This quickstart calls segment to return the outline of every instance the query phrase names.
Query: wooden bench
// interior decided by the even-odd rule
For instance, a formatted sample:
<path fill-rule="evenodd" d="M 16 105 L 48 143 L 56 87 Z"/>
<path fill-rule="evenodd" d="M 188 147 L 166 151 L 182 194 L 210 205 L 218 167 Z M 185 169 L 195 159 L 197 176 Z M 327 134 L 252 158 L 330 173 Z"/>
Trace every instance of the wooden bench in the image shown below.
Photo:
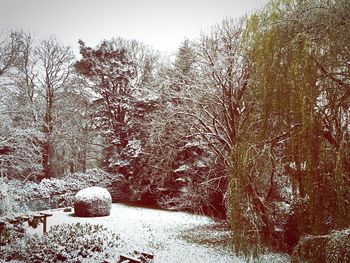
<path fill-rule="evenodd" d="M 155 255 L 151 254 L 145 252 L 133 251 L 135 252 L 133 253 L 137 255 L 139 259 L 141 259 L 142 262 L 153 262 L 154 258 L 154 256 Z"/>
<path fill-rule="evenodd" d="M 119 262 L 122 263 L 126 262 L 131 263 L 142 263 L 142 261 L 140 259 L 132 257 L 128 255 L 125 255 L 121 254 L 120 257 Z"/>
<path fill-rule="evenodd" d="M 133 254 L 137 256 L 135 257 L 131 257 L 133 256 L 121 254 L 118 262 L 123 263 L 138 263 L 153 262 L 154 258 L 154 255 L 144 252 L 133 251 L 135 252 Z"/>
<path fill-rule="evenodd" d="M 5 226 L 6 223 L 15 224 L 19 224 L 25 222 L 29 222 L 31 218 L 30 216 L 20 215 L 22 216 L 19 216 L 5 220 L 0 221 L 0 229 Z M 50 217 L 54 214 L 46 212 L 41 212 L 33 215 L 33 218 L 39 220 L 43 223 L 43 233 L 47 233 L 47 217 Z"/>
<path fill-rule="evenodd" d="M 42 220 L 43 224 L 43 233 L 47 233 L 47 217 L 50 217 L 54 214 L 45 212 L 40 212 L 39 215 L 35 215 L 34 214 L 34 219 L 37 216 L 37 218 Z"/>

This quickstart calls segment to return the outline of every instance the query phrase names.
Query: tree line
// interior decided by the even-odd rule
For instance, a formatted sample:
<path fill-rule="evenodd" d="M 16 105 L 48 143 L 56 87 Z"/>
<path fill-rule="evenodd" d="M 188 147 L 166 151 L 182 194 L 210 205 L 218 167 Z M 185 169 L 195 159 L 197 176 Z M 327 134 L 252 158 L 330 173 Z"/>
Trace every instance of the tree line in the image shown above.
<path fill-rule="evenodd" d="M 23 32 L 5 32 L 0 43 L 0 79 L 1 89 L 0 148 L 1 176 L 26 180 L 37 180 L 102 166 L 107 172 L 122 174 L 144 202 L 185 210 L 200 212 L 230 219 L 234 246 L 237 251 L 246 255 L 258 255 L 267 245 L 290 252 L 303 234 L 326 234 L 331 230 L 349 227 L 350 151 L 350 3 L 345 0 L 314 0 L 308 1 L 286 0 L 273 0 L 262 9 L 249 16 L 238 19 L 227 19 L 205 32 L 197 40 L 184 40 L 173 60 L 166 59 L 153 49 L 138 42 L 117 38 L 103 41 L 95 47 L 89 47 L 80 39 L 80 59 L 74 58 L 72 51 L 53 37 L 36 44 L 30 34 Z"/>

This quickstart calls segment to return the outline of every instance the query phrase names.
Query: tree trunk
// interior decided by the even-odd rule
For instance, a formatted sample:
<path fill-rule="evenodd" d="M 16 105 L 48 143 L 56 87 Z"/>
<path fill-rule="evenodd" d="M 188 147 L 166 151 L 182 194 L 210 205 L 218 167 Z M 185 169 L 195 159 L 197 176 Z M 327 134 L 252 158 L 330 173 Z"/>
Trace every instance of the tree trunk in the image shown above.
<path fill-rule="evenodd" d="M 263 222 L 262 227 L 262 236 L 264 243 L 269 241 L 271 237 L 275 234 L 271 226 L 272 225 L 269 218 L 267 210 L 264 203 L 263 202 L 256 193 L 256 192 L 251 182 L 246 187 L 247 192 L 252 201 L 254 206 L 259 214 L 262 221 Z"/>
<path fill-rule="evenodd" d="M 43 143 L 42 165 L 43 167 L 43 178 L 50 178 L 52 174 L 50 162 L 50 143 L 48 140 Z"/>

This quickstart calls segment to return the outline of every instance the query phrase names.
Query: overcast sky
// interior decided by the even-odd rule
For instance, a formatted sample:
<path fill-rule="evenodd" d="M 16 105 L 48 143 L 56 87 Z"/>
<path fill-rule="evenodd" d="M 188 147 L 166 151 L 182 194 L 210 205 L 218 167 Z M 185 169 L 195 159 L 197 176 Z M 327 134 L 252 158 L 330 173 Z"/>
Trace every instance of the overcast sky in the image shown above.
<path fill-rule="evenodd" d="M 226 17 L 239 17 L 263 6 L 269 0 L 0 0 L 0 29 L 22 29 L 34 33 L 36 38 L 42 38 L 52 34 L 56 35 L 61 42 L 72 47 L 77 54 L 78 48 L 78 39 L 82 39 L 88 46 L 95 46 L 104 39 L 108 39 L 119 36 L 128 39 L 136 39 L 161 51 L 172 53 L 176 51 L 180 43 L 186 38 L 193 39 L 199 36 L 200 32 L 221 21 Z"/>

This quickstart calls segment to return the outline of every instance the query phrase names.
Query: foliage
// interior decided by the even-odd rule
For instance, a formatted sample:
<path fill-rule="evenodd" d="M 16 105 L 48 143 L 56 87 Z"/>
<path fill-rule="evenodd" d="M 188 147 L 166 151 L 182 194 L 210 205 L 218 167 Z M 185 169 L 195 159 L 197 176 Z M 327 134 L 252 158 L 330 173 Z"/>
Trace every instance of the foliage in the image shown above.
<path fill-rule="evenodd" d="M 4 32 L 0 36 L 0 83 L 1 93 L 0 98 L 1 102 L 0 113 L 0 158 L 1 166 L 0 175 L 8 177 L 20 178 L 24 179 L 37 177 L 42 172 L 40 143 L 43 141 L 43 134 L 31 122 L 21 125 L 27 120 L 29 116 L 23 116 L 23 112 L 27 105 L 26 101 L 22 97 L 22 100 L 18 99 L 24 94 L 20 92 L 21 88 L 16 89 L 13 85 L 13 77 L 25 58 L 27 50 L 27 46 L 31 41 L 29 36 L 21 31 L 15 31 L 11 32 Z M 17 83 L 20 85 L 24 83 Z"/>
<path fill-rule="evenodd" d="M 2 251 L 2 246 L 6 246 L 6 245 L 10 246 L 13 241 L 24 237 L 25 233 L 25 229 L 23 225 L 21 224 L 14 224 L 16 225 L 6 223 L 4 226 L 0 226 L 0 251 Z"/>
<path fill-rule="evenodd" d="M 348 68 L 344 67 L 342 56 L 349 57 L 348 49 L 349 25 L 349 4 L 344 1 L 271 1 L 263 10 L 253 15 L 247 20 L 246 29 L 242 38 L 242 44 L 249 59 L 249 87 L 254 103 L 254 111 L 247 121 L 250 127 L 238 138 L 231 155 L 230 185 L 229 190 L 234 244 L 239 251 L 249 254 L 255 251 L 258 255 L 261 247 L 279 242 L 280 236 L 273 219 L 271 193 L 278 177 L 288 175 L 293 194 L 288 203 L 303 201 L 306 206 L 295 206 L 295 213 L 291 213 L 289 221 L 297 224 L 295 230 L 300 235 L 307 233 L 324 234 L 335 228 L 342 228 L 348 226 L 349 218 L 348 208 L 349 192 L 349 155 L 344 152 L 349 152 L 349 116 L 348 83 L 350 79 Z M 326 30 L 325 24 L 335 26 L 338 30 Z M 288 229 L 284 223 L 282 233 Z M 267 186 L 258 188 L 261 182 Z M 342 47 L 336 44 L 337 41 L 343 43 Z M 339 57 L 335 63 L 333 57 Z"/>
<path fill-rule="evenodd" d="M 22 224 L 12 224 L 8 223 L 6 219 L 12 218 L 20 213 L 24 211 L 24 208 L 19 206 L 19 203 L 17 202 L 18 196 L 14 189 L 12 189 L 4 179 L 0 177 L 0 247 L 6 245 L 13 240 L 20 238 L 24 236 L 25 230 Z"/>
<path fill-rule="evenodd" d="M 85 94 L 81 93 L 71 71 L 73 55 L 69 47 L 63 46 L 56 38 L 51 37 L 40 42 L 35 42 L 30 34 L 21 32 L 10 33 L 9 38 L 15 35 L 19 46 L 12 49 L 15 60 L 0 78 L 1 96 L 1 104 L 0 113 L 2 117 L 0 124 L 1 133 L 0 140 L 0 159 L 3 163 L 2 175 L 13 178 L 30 179 L 36 179 L 62 175 L 68 171 L 73 172 L 77 170 L 86 170 L 86 160 L 90 152 L 89 129 L 86 121 L 89 117 L 85 110 L 88 103 Z M 8 50 L 7 41 L 0 42 L 0 49 Z M 70 147 L 74 143 L 76 147 Z"/>
<path fill-rule="evenodd" d="M 23 260 L 33 262 L 91 262 L 102 261 L 115 253 L 121 243 L 118 235 L 99 225 L 83 224 L 77 223 L 75 224 L 64 224 L 51 227 L 49 232 L 42 236 L 27 236 L 19 240 L 13 240 L 13 243 L 7 246 L 0 247 L 1 252 L 4 256 L 5 260 Z"/>
<path fill-rule="evenodd" d="M 224 215 L 223 202 L 226 186 L 225 157 L 228 153 L 228 148 L 223 137 L 227 135 L 221 121 L 224 117 L 225 107 L 230 105 L 221 106 L 217 102 L 223 93 L 220 84 L 208 77 L 221 71 L 217 67 L 230 67 L 230 61 L 223 65 L 220 64 L 226 57 L 225 51 L 211 49 L 210 43 L 214 43 L 217 39 L 211 41 L 210 36 L 205 36 L 198 42 L 186 40 L 181 45 L 172 64 L 163 66 L 160 72 L 161 84 L 159 102 L 155 111 L 149 115 L 149 122 L 146 127 L 148 139 L 145 144 L 145 155 L 148 164 L 144 169 L 145 176 L 143 182 L 148 182 L 153 193 L 159 204 L 174 209 L 180 209 L 220 216 Z M 210 65 L 211 54 L 207 56 L 208 52 L 219 53 L 220 58 L 216 61 L 215 68 Z M 204 43 L 209 44 L 203 48 Z M 219 29 L 215 32 L 219 35 Z"/>
<path fill-rule="evenodd" d="M 131 176 L 137 172 L 138 160 L 142 147 L 139 135 L 141 131 L 135 124 L 136 120 L 143 116 L 145 112 L 144 108 L 149 106 L 147 100 L 140 101 L 137 96 L 141 91 L 141 86 L 135 85 L 135 80 L 139 79 L 140 83 L 144 83 L 146 81 L 141 77 L 152 72 L 145 72 L 140 76 L 137 65 L 138 62 L 134 60 L 131 47 L 125 46 L 119 41 L 104 41 L 95 49 L 85 46 L 84 42 L 80 41 L 80 52 L 82 56 L 82 60 L 75 62 L 75 67 L 77 71 L 86 81 L 93 91 L 97 96 L 94 102 L 95 106 L 94 123 L 102 136 L 104 141 L 102 164 L 107 171 L 120 173 L 127 177 Z"/>
<path fill-rule="evenodd" d="M 4 179 L 0 177 L 0 218 L 10 216 L 16 213 L 20 212 L 20 208 L 16 200 L 18 196 L 13 188 L 12 190 Z"/>
<path fill-rule="evenodd" d="M 297 246 L 293 252 L 291 262 L 295 263 L 300 262 L 307 262 L 314 263 L 318 262 L 335 263 L 345 262 L 349 261 L 350 257 L 350 249 L 349 245 L 350 239 L 350 229 L 345 229 L 340 231 L 333 231 L 328 235 L 317 236 L 307 235 L 302 238 Z"/>
<path fill-rule="evenodd" d="M 81 59 L 73 64 L 78 77 L 72 78 L 72 59 L 70 51 L 51 38 L 34 48 L 31 37 L 21 33 L 9 35 L 0 45 L 0 84 L 4 91 L 1 100 L 0 114 L 5 116 L 0 123 L 0 149 L 1 175 L 23 179 L 37 178 L 43 168 L 46 177 L 80 170 L 84 171 L 91 165 L 101 167 L 111 173 L 125 176 L 74 174 L 61 179 L 43 180 L 40 184 L 30 183 L 23 187 L 27 199 L 72 193 L 92 185 L 119 187 L 121 180 L 134 200 L 166 207 L 223 216 L 225 203 L 232 228 L 232 237 L 235 250 L 249 258 L 256 259 L 267 246 L 291 252 L 303 234 L 324 235 L 335 229 L 349 228 L 350 172 L 350 61 L 350 2 L 345 0 L 272 0 L 264 8 L 248 17 L 237 20 L 226 19 L 194 41 L 186 40 L 180 46 L 172 63 L 159 62 L 159 56 L 140 43 L 119 38 L 103 42 L 94 48 L 88 47 L 80 40 Z M 56 61 L 61 54 L 64 61 Z"/>
<path fill-rule="evenodd" d="M 32 203 L 36 200 L 48 199 L 52 201 L 58 199 L 56 206 L 71 206 L 74 195 L 80 190 L 92 186 L 99 186 L 109 188 L 113 185 L 124 185 L 125 183 L 123 177 L 119 175 L 115 175 L 107 173 L 99 169 L 92 169 L 84 173 L 74 173 L 61 178 L 44 179 L 40 183 L 34 182 L 28 182 L 14 181 L 16 180 L 9 181 L 9 185 L 12 190 L 17 189 L 17 199 L 26 204 Z M 123 193 L 117 192 L 116 195 L 120 195 Z"/>
<path fill-rule="evenodd" d="M 41 150 L 38 144 L 42 141 L 43 137 L 42 133 L 31 127 L 18 127 L 12 119 L 5 115 L 0 122 L 0 161 L 1 163 L 0 176 L 7 177 L 27 179 L 30 178 L 35 178 L 42 173 L 43 168 L 40 162 L 41 160 Z"/>

